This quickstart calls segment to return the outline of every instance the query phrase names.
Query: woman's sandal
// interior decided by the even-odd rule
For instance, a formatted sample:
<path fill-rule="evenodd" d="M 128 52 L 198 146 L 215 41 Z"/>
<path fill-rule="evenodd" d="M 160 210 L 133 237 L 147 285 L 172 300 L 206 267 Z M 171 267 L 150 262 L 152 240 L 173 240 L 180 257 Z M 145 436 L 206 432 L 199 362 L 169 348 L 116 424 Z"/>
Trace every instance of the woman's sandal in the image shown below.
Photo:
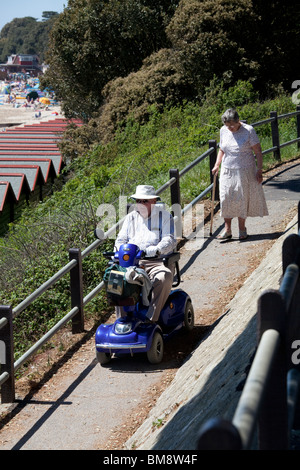
<path fill-rule="evenodd" d="M 247 230 L 245 229 L 244 231 L 242 230 L 239 231 L 239 240 L 244 240 L 248 238 Z"/>
<path fill-rule="evenodd" d="M 232 234 L 228 232 L 225 230 L 216 238 L 219 240 L 227 240 L 232 238 Z"/>

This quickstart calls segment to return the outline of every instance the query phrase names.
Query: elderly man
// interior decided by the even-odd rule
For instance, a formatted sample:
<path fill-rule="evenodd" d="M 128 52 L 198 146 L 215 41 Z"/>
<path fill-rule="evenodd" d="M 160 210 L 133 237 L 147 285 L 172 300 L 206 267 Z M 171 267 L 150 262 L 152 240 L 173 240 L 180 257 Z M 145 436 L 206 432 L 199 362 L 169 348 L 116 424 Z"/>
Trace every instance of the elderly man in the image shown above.
<path fill-rule="evenodd" d="M 163 256 L 173 252 L 176 247 L 176 241 L 174 235 L 174 220 L 170 213 L 155 204 L 160 198 L 156 195 L 153 186 L 147 185 L 139 185 L 131 198 L 135 199 L 136 205 L 135 210 L 131 211 L 126 217 L 115 244 L 117 251 L 122 243 L 132 243 L 136 245 L 145 252 L 148 257 L 153 257 L 158 255 L 158 259 L 152 260 L 143 260 L 142 263 L 153 285 L 149 308 L 147 314 L 147 319 L 154 322 L 158 320 L 160 312 L 164 305 L 170 293 L 173 281 L 174 273 L 174 267 L 170 268 L 166 267 L 162 260 Z"/>

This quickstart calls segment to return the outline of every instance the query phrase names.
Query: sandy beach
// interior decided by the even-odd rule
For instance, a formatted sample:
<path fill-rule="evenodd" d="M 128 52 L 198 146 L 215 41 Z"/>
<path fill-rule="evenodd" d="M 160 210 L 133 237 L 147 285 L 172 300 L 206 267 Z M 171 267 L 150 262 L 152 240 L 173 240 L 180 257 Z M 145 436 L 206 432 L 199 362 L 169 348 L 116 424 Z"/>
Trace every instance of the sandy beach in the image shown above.
<path fill-rule="evenodd" d="M 6 127 L 17 126 L 26 124 L 30 124 L 55 119 L 58 117 L 64 117 L 61 111 L 60 106 L 56 105 L 51 105 L 47 110 L 42 108 L 40 109 L 35 109 L 32 107 L 20 107 L 16 108 L 13 104 L 2 104 L 0 107 L 0 132 L 5 130 Z"/>

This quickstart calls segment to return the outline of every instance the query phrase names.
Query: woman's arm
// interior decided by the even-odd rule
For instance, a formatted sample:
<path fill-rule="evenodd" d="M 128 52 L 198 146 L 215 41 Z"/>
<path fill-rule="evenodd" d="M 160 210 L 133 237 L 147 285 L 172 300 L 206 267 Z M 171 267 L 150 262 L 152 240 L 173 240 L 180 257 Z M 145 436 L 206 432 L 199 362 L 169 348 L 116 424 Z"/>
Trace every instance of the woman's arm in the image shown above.
<path fill-rule="evenodd" d="M 218 173 L 220 164 L 221 164 L 224 154 L 223 150 L 219 149 L 219 151 L 217 157 L 216 162 L 212 170 L 212 172 L 213 174 Z"/>

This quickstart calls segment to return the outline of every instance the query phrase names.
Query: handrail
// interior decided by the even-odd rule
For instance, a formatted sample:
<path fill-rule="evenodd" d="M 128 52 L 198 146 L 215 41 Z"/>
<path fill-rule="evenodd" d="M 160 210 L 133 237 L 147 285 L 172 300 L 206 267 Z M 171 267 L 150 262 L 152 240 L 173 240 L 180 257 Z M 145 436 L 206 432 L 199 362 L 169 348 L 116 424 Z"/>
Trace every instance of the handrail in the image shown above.
<path fill-rule="evenodd" d="M 48 340 L 78 312 L 78 307 L 74 307 L 73 309 L 58 322 L 38 341 L 25 353 L 14 363 L 14 371 L 17 371 L 27 360 L 45 344 Z"/>
<path fill-rule="evenodd" d="M 292 263 L 287 266 L 287 267 L 280 285 L 279 291 L 282 295 L 285 302 L 286 310 L 287 311 L 289 310 L 291 302 L 292 301 L 295 290 L 299 276 L 299 266 L 293 263 Z"/>
<path fill-rule="evenodd" d="M 0 386 L 4 384 L 9 378 L 9 373 L 5 372 L 1 374 L 0 377 Z"/>
<path fill-rule="evenodd" d="M 183 215 L 189 210 L 198 202 L 204 198 L 212 189 L 213 188 L 213 184 L 210 185 L 192 201 L 182 209 L 181 213 Z"/>
<path fill-rule="evenodd" d="M 250 124 L 253 126 L 251 127 L 256 127 L 269 123 L 274 122 L 275 118 L 273 117 L 269 118 L 264 120 L 258 121 L 254 123 Z"/>
<path fill-rule="evenodd" d="M 6 317 L 5 319 L 4 317 L 0 319 L 0 329 L 7 325 L 8 321 Z"/>
<path fill-rule="evenodd" d="M 213 153 L 214 149 L 213 148 L 209 148 L 208 150 L 198 157 L 191 163 L 184 168 L 184 169 L 179 172 L 180 177 L 181 177 L 193 168 L 205 158 Z"/>
<path fill-rule="evenodd" d="M 277 147 L 275 146 L 271 147 L 268 149 L 264 149 L 266 150 L 262 151 L 262 155 L 265 155 L 269 153 L 274 152 L 277 150 Z"/>
<path fill-rule="evenodd" d="M 292 234 L 285 239 L 282 249 L 283 265 L 284 273 L 278 291 L 267 291 L 259 297 L 258 321 L 261 337 L 248 376 L 231 422 L 215 418 L 210 420 L 201 427 L 198 439 L 198 449 L 227 449 L 251 449 L 255 428 L 259 427 L 258 447 L 266 450 L 289 449 L 290 434 L 295 422 L 298 430 L 300 425 L 299 407 L 300 403 L 300 373 L 299 364 L 295 365 L 292 358 L 288 359 L 291 354 L 291 346 L 300 330 L 300 321 L 298 313 L 298 307 L 300 292 L 299 274 L 300 232 L 300 228 L 297 235 Z M 298 207 L 298 226 L 300 219 L 300 201 Z M 266 422 L 262 418 L 267 415 Z"/>
<path fill-rule="evenodd" d="M 76 299 L 72 301 L 72 309 L 52 328 L 20 358 L 13 363 L 13 357 L 9 357 L 8 364 L 2 364 L 3 372 L 0 377 L 1 394 L 2 402 L 10 402 L 14 401 L 14 372 L 62 327 L 70 320 L 78 324 L 77 328 L 74 327 L 74 332 L 80 331 L 80 326 L 83 322 L 83 307 L 95 297 L 104 287 L 103 281 L 84 297 L 82 291 L 82 276 L 81 272 L 83 259 L 96 249 L 118 229 L 123 222 L 124 218 L 111 227 L 104 235 L 103 240 L 96 240 L 81 252 L 79 249 L 76 257 L 72 259 L 56 273 L 13 309 L 6 306 L 0 306 L 0 336 L 5 330 L 5 340 L 6 348 L 13 356 L 13 333 L 12 320 L 31 304 L 35 300 L 52 286 L 65 275 L 70 272 L 71 278 L 71 286 L 75 282 Z M 179 180 L 194 167 L 206 158 L 210 157 L 210 166 L 213 167 L 216 157 L 217 146 L 216 141 L 210 141 L 210 147 L 202 154 L 180 171 L 176 170 L 172 170 L 172 175 L 169 180 L 162 185 L 156 192 L 157 196 L 170 187 L 172 200 L 172 190 L 175 203 L 180 201 L 180 195 Z M 297 129 L 299 133 L 300 125 L 300 105 L 295 112 L 279 116 L 273 111 L 271 118 L 251 124 L 255 127 L 264 124 L 269 123 L 273 126 L 279 118 L 296 116 L 299 121 Z M 181 215 L 183 215 L 208 194 L 212 190 L 213 186 L 212 181 L 211 184 L 188 204 L 185 208 L 181 210 Z M 273 151 L 279 153 L 280 147 L 300 141 L 300 134 L 298 138 L 283 144 L 279 145 L 279 139 L 272 141 L 276 143 L 271 149 L 263 150 L 263 154 Z M 8 310 L 7 317 L 1 318 L 1 309 Z M 216 191 L 216 199 L 218 199 L 218 191 Z M 275 135 L 277 131 L 274 127 Z"/>
<path fill-rule="evenodd" d="M 259 413 L 271 368 L 276 357 L 276 353 L 280 344 L 280 339 L 279 332 L 272 329 L 265 331 L 261 339 L 241 397 L 235 412 L 232 423 L 240 433 L 243 449 L 249 449 L 252 442 Z"/>
<path fill-rule="evenodd" d="M 73 267 L 77 264 L 76 260 L 72 260 L 59 271 L 56 273 L 25 299 L 13 309 L 14 317 L 20 313 L 27 307 L 42 294 L 56 283 L 60 279 L 67 273 L 70 272 Z"/>
<path fill-rule="evenodd" d="M 297 138 L 293 139 L 289 141 L 282 144 L 280 144 L 280 148 L 283 148 L 294 143 L 300 142 L 300 138 Z"/>
<path fill-rule="evenodd" d="M 157 195 L 161 194 L 162 192 L 173 185 L 176 181 L 176 180 L 174 177 L 172 178 L 159 188 L 156 192 Z"/>

